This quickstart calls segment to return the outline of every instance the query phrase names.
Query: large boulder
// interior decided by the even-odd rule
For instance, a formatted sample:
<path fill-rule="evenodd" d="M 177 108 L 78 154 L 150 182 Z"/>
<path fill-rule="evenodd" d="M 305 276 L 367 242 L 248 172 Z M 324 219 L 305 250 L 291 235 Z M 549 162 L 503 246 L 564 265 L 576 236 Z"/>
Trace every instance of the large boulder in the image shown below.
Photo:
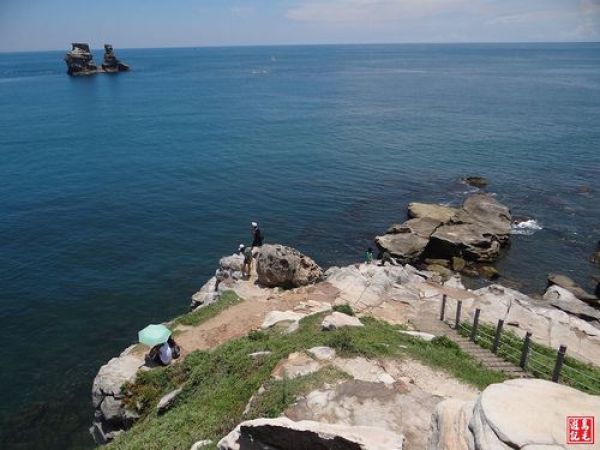
<path fill-rule="evenodd" d="M 398 258 L 405 262 L 408 262 L 419 258 L 430 240 L 411 232 L 407 233 L 386 234 L 375 238 L 375 243 L 379 249 L 389 252 L 393 257 Z"/>
<path fill-rule="evenodd" d="M 308 449 L 321 450 L 402 450 L 403 436 L 380 428 L 364 426 L 351 426 L 309 421 L 302 421 L 296 422 L 284 417 L 272 419 L 258 419 L 242 422 L 228 435 L 218 443 L 218 450 L 254 450 L 269 449 L 304 450 Z"/>
<path fill-rule="evenodd" d="M 401 224 L 395 224 L 389 227 L 386 234 L 400 234 L 411 233 L 424 238 L 428 238 L 436 228 L 440 226 L 443 222 L 437 219 L 428 217 L 424 217 L 420 218 L 416 218 L 410 219 Z"/>
<path fill-rule="evenodd" d="M 480 225 L 473 223 L 444 225 L 438 228 L 432 235 L 426 250 L 427 255 L 436 257 L 451 258 L 454 256 L 460 256 L 468 260 L 484 262 L 489 262 L 498 258 L 501 247 L 500 242 L 497 237 Z"/>
<path fill-rule="evenodd" d="M 257 259 L 257 271 L 259 284 L 269 287 L 294 288 L 315 283 L 321 280 L 323 276 L 323 270 L 312 259 L 293 248 L 281 245 L 263 245 L 260 249 Z"/>
<path fill-rule="evenodd" d="M 455 400 L 447 400 L 439 404 L 434 414 L 428 450 L 469 449 L 489 450 L 502 449 L 568 449 L 566 440 L 567 436 L 566 425 L 568 416 L 587 416 L 598 417 L 600 413 L 600 397 L 590 395 L 566 386 L 539 379 L 516 379 L 488 386 L 474 403 L 466 402 L 461 404 Z"/>
<path fill-rule="evenodd" d="M 467 223 L 476 223 L 486 229 L 488 233 L 493 234 L 501 242 L 506 242 L 509 238 L 511 232 L 512 218 L 509 208 L 497 201 L 495 197 L 489 194 L 478 193 L 468 196 L 463 203 L 462 209 L 466 214 L 460 214 L 459 219 Z"/>

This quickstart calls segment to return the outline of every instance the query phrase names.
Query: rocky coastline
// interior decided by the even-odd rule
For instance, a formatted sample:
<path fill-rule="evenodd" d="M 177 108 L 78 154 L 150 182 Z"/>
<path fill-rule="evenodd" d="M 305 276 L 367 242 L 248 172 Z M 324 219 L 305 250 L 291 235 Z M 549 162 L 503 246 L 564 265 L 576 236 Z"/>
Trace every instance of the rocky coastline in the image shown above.
<path fill-rule="evenodd" d="M 311 315 L 326 313 L 337 305 L 348 305 L 360 317 L 373 317 L 391 324 L 400 324 L 418 333 L 425 318 L 438 317 L 440 298 L 445 295 L 462 301 L 463 314 L 470 320 L 479 308 L 482 322 L 493 324 L 500 318 L 518 337 L 532 331 L 538 343 L 554 348 L 566 344 L 570 355 L 588 363 L 598 365 L 600 360 L 600 300 L 563 275 L 549 274 L 547 291 L 539 296 L 530 296 L 497 283 L 473 290 L 465 287 L 460 275 L 496 280 L 499 275 L 493 265 L 510 243 L 512 216 L 509 209 L 489 194 L 477 193 L 468 197 L 460 208 L 420 203 L 410 203 L 407 221 L 392 226 L 374 240 L 381 252 L 388 252 L 399 264 L 361 263 L 324 270 L 313 260 L 292 247 L 265 244 L 257 254 L 255 268 L 249 281 L 242 276 L 243 256 L 233 255 L 221 258 L 215 274 L 192 296 L 190 308 L 195 311 L 219 302 L 225 292 L 233 292 L 247 303 L 256 302 L 255 319 L 247 319 L 248 331 L 241 325 L 230 333 L 238 337 L 258 327 L 284 326 L 285 333 L 294 333 L 301 319 Z M 552 416 L 542 424 L 520 417 L 504 418 L 500 398 L 546 399 L 529 408 L 544 415 L 552 399 L 561 399 L 551 407 L 570 414 L 575 405 L 600 416 L 600 400 L 567 387 L 539 380 L 513 380 L 458 398 L 449 392 L 440 393 L 420 380 L 404 377 L 405 367 L 385 367 L 386 363 L 341 360 L 326 348 L 309 355 L 290 355 L 288 362 L 276 369 L 292 378 L 331 365 L 351 375 L 351 383 L 359 383 L 362 394 L 378 399 L 380 389 L 394 387 L 395 391 L 384 391 L 390 400 L 376 402 L 382 413 L 410 405 L 420 418 L 410 423 L 400 416 L 395 423 L 360 429 L 363 424 L 338 417 L 330 410 L 328 420 L 319 415 L 315 406 L 301 408 L 303 399 L 281 419 L 260 419 L 242 423 L 217 445 L 224 450 L 246 448 L 248 439 L 258 439 L 263 445 L 275 448 L 304 448 L 326 446 L 331 439 L 342 442 L 338 448 L 399 448 L 403 448 L 456 449 L 533 448 L 538 444 L 561 449 L 552 431 L 557 419 Z M 91 433 L 98 444 L 107 443 L 132 426 L 139 417 L 139 411 L 125 400 L 124 386 L 134 381 L 140 371 L 153 370 L 144 363 L 144 349 L 132 345 L 99 369 L 92 388 L 92 399 L 95 412 Z M 358 318 L 334 311 L 323 320 L 323 330 L 362 325 Z M 314 395 L 334 399 L 341 395 L 338 388 L 326 387 Z M 176 325 L 184 341 L 195 342 L 193 328 Z M 294 440 L 310 447 L 276 447 Z M 212 347 L 203 330 L 203 346 Z M 354 392 L 358 387 L 349 383 L 344 389 Z M 175 394 L 164 403 L 172 404 Z M 527 427 L 536 429 L 527 435 Z M 415 437 L 420 430 L 423 439 Z"/>

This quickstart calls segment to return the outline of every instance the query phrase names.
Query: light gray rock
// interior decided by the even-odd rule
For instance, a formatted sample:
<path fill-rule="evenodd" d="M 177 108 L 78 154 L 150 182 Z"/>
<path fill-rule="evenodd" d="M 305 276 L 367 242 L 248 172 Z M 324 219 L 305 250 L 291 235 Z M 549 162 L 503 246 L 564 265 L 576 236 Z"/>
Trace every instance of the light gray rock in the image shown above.
<path fill-rule="evenodd" d="M 551 285 L 546 291 L 543 298 L 548 301 L 552 306 L 589 322 L 596 322 L 596 325 L 600 325 L 600 310 L 592 307 L 583 301 L 579 299 L 570 291 L 558 285 Z"/>
<path fill-rule="evenodd" d="M 428 342 L 434 339 L 436 336 L 432 334 L 424 332 L 416 331 L 408 331 L 400 330 L 399 333 L 407 335 L 421 339 Z"/>
<path fill-rule="evenodd" d="M 576 415 L 598 417 L 600 413 L 600 397 L 589 395 L 569 387 L 543 380 L 533 379 L 517 379 L 491 385 L 483 391 L 475 405 L 470 427 L 473 433 L 475 448 L 500 448 L 501 444 L 509 448 L 522 448 L 526 446 L 564 445 L 566 416 L 575 415 L 572 411 L 577 411 Z M 507 405 L 510 405 L 510 413 L 507 415 Z"/>
<path fill-rule="evenodd" d="M 264 286 L 271 287 L 291 288 L 309 285 L 315 283 L 323 278 L 323 270 L 309 257 L 290 247 L 279 245 L 263 245 L 258 253 L 256 269 L 259 283 Z"/>
<path fill-rule="evenodd" d="M 323 321 L 321 326 L 323 330 L 328 331 L 339 329 L 345 327 L 362 327 L 363 325 L 357 317 L 352 316 L 336 311 L 335 311 L 325 317 Z"/>
<path fill-rule="evenodd" d="M 334 359 L 336 355 L 336 351 L 330 347 L 324 346 L 314 347 L 308 350 L 309 355 L 318 360 L 323 361 L 329 361 Z"/>
<path fill-rule="evenodd" d="M 182 387 L 172 391 L 162 397 L 159 401 L 156 408 L 159 415 L 164 413 L 172 407 L 175 403 L 177 398 L 182 392 Z"/>
<path fill-rule="evenodd" d="M 193 446 L 189 449 L 192 450 L 201 450 L 208 449 L 211 444 L 213 444 L 213 441 L 208 439 L 204 439 L 206 440 L 201 440 L 193 444 Z M 214 448 L 214 447 L 215 446 L 211 447 Z"/>
<path fill-rule="evenodd" d="M 294 422 L 286 417 L 271 419 L 258 419 L 242 422 L 228 435 L 218 443 L 218 450 L 284 449 L 289 450 L 324 449 L 347 450 L 402 450 L 403 436 L 383 429 L 365 426 L 350 426 L 310 421 L 304 421 Z"/>
<path fill-rule="evenodd" d="M 288 328 L 294 324 L 298 324 L 300 320 L 307 316 L 304 314 L 292 311 L 270 311 L 265 317 L 261 326 L 262 330 L 268 329 L 272 327 L 277 325 L 281 326 L 282 325 Z"/>
<path fill-rule="evenodd" d="M 432 431 L 427 450 L 508 450 L 517 448 L 522 449 L 566 449 L 566 418 L 571 415 L 596 416 L 600 413 L 600 397 L 590 395 L 566 386 L 539 379 L 515 379 L 488 386 L 474 402 L 461 403 L 456 400 L 448 400 L 439 404 L 432 420 Z"/>
<path fill-rule="evenodd" d="M 287 359 L 279 363 L 273 371 L 272 377 L 276 379 L 284 379 L 282 378 L 293 379 L 301 376 L 305 376 L 317 372 L 321 367 L 320 363 L 303 352 L 296 352 L 289 355 Z"/>
<path fill-rule="evenodd" d="M 232 254 L 234 255 L 227 256 L 220 259 L 218 268 L 215 275 L 216 281 L 219 283 L 228 283 L 243 279 L 242 271 L 244 259 L 243 255 L 239 254 Z"/>
<path fill-rule="evenodd" d="M 260 351 L 258 352 L 250 353 L 248 356 L 254 359 L 258 359 L 263 358 L 272 354 L 272 352 L 270 351 Z"/>
<path fill-rule="evenodd" d="M 216 284 L 217 278 L 213 276 L 199 291 L 192 295 L 191 300 L 190 308 L 195 309 L 199 307 L 206 306 L 215 302 L 218 300 L 219 294 L 216 289 Z"/>
<path fill-rule="evenodd" d="M 347 359 L 343 358 L 337 358 L 333 361 L 333 365 L 340 370 L 346 373 L 356 380 L 374 383 L 382 383 L 386 385 L 392 385 L 396 380 L 377 362 L 361 357 Z"/>
<path fill-rule="evenodd" d="M 573 281 L 572 279 L 564 275 L 552 273 L 548 275 L 548 286 L 556 285 L 561 287 L 567 290 L 573 294 L 577 298 L 584 301 L 595 303 L 599 301 L 596 296 L 587 292 Z M 600 306 L 600 303 L 597 304 Z"/>

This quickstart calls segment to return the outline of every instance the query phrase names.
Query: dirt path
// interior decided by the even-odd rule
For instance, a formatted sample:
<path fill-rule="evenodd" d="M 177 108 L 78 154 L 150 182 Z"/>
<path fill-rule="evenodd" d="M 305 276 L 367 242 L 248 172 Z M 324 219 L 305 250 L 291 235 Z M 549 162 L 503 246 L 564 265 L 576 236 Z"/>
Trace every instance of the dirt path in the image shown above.
<path fill-rule="evenodd" d="M 203 350 L 217 346 L 227 341 L 247 335 L 251 330 L 259 329 L 267 313 L 271 311 L 302 310 L 301 303 L 311 300 L 330 304 L 335 300 L 338 290 L 326 282 L 292 291 L 279 292 L 273 289 L 266 289 L 257 287 L 251 282 L 238 282 L 239 286 L 235 286 L 244 300 L 240 303 L 223 311 L 215 317 L 195 327 L 178 327 L 183 331 L 176 339 L 182 349 L 183 357 L 195 350 Z"/>

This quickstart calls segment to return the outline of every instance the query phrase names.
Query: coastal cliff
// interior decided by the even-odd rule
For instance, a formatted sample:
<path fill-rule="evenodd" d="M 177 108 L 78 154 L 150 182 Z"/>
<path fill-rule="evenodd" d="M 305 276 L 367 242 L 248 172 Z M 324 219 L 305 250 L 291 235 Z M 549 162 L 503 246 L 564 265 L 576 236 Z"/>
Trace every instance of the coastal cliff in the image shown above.
<path fill-rule="evenodd" d="M 465 321 L 471 321 L 479 308 L 481 323 L 494 325 L 501 318 L 513 334 L 520 337 L 532 331 L 537 344 L 553 348 L 566 344 L 570 355 L 593 365 L 600 361 L 600 324 L 596 310 L 556 283 L 549 287 L 542 301 L 496 283 L 474 290 L 467 289 L 456 272 L 438 270 L 459 257 L 471 264 L 488 263 L 509 240 L 510 213 L 489 196 L 479 196 L 463 206 L 469 213 L 412 205 L 413 217 L 389 234 L 413 238 L 424 228 L 428 228 L 430 243 L 441 226 L 465 227 L 486 240 L 478 241 L 469 236 L 464 244 L 442 247 L 455 249 L 442 255 L 429 250 L 412 259 L 421 269 L 411 265 L 356 264 L 322 270 L 312 259 L 290 247 L 266 244 L 259 252 L 250 279 L 242 277 L 243 257 L 236 255 L 221 258 L 216 274 L 192 298 L 192 312 L 170 322 L 183 351 L 182 361 L 167 368 L 148 368 L 144 361 L 145 348 L 135 345 L 102 367 L 93 383 L 94 423 L 91 430 L 98 444 L 114 441 L 114 448 L 187 448 L 245 449 L 252 440 L 270 448 L 329 448 L 331 442 L 341 443 L 338 448 L 476 449 L 511 448 L 515 442 L 561 448 L 560 439 L 551 432 L 555 419 L 533 423 L 504 420 L 501 405 L 494 399 L 513 396 L 525 402 L 532 418 L 549 410 L 544 402 L 535 402 L 541 392 L 565 400 L 552 406 L 556 417 L 576 411 L 600 415 L 600 400 L 575 389 L 540 380 L 507 380 L 507 375 L 483 367 L 446 338 L 429 333 L 426 323 L 438 319 L 442 297 L 460 300 Z M 506 431 L 498 437 L 492 430 L 499 427 Z M 218 413 L 209 409 L 213 401 L 219 405 Z M 475 254 L 482 250 L 482 257 L 462 257 Z M 442 263 L 428 264 L 432 256 Z M 384 240 L 377 238 L 377 243 L 385 249 Z M 428 223 L 440 220 L 435 229 Z M 487 224 L 481 217 L 494 217 Z"/>

